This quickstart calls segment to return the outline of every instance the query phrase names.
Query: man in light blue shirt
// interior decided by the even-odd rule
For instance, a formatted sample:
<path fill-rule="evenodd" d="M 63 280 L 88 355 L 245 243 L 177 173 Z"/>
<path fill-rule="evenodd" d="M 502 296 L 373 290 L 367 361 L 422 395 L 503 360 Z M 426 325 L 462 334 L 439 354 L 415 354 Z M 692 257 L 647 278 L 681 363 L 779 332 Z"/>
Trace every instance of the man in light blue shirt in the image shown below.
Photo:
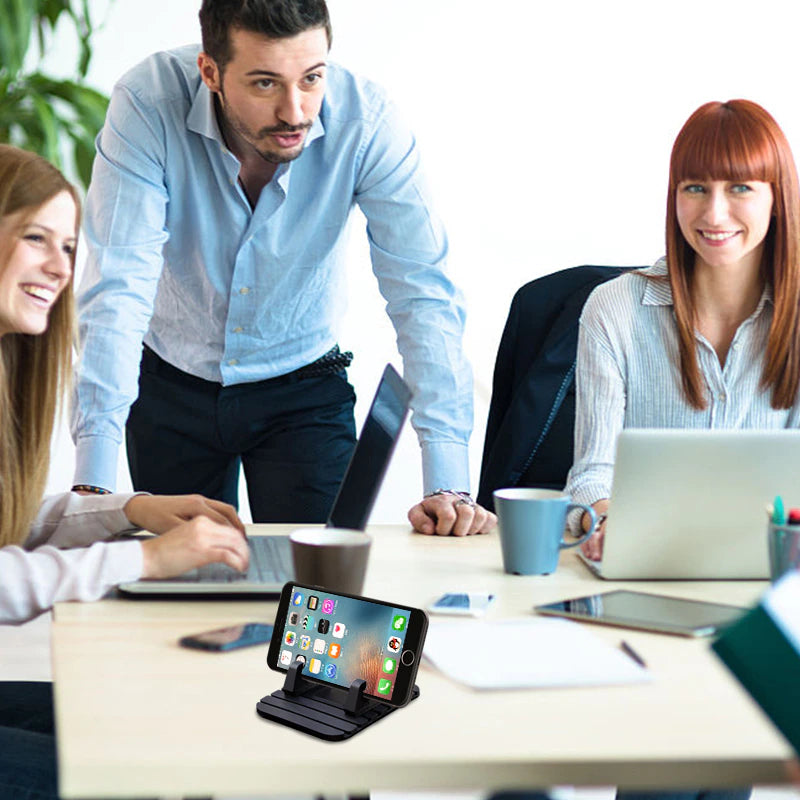
<path fill-rule="evenodd" d="M 335 345 L 345 303 L 344 233 L 355 203 L 365 214 L 373 268 L 397 334 L 405 375 L 415 395 L 413 422 L 421 442 L 425 499 L 408 513 L 419 532 L 467 534 L 488 531 L 496 520 L 468 497 L 467 444 L 472 422 L 472 377 L 461 348 L 464 314 L 462 298 L 444 271 L 447 237 L 431 206 L 420 170 L 416 143 L 378 87 L 327 61 L 331 27 L 324 0 L 205 0 L 200 12 L 204 50 L 192 46 L 155 54 L 130 71 L 115 87 L 99 145 L 86 210 L 85 232 L 91 249 L 79 295 L 81 352 L 72 427 L 77 449 L 76 491 L 113 490 L 117 456 L 129 407 L 126 436 L 134 487 L 161 493 L 199 492 L 235 503 L 239 464 L 243 463 L 255 521 L 323 521 L 354 446 L 353 395 L 344 370 L 350 359 Z"/>

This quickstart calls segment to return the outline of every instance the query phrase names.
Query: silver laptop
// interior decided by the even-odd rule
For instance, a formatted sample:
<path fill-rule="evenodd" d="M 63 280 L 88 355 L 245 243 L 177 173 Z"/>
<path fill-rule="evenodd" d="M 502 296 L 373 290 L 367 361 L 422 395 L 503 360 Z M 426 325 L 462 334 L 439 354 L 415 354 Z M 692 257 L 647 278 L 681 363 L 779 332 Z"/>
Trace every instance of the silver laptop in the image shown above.
<path fill-rule="evenodd" d="M 364 530 L 408 414 L 411 391 L 391 365 L 387 365 L 381 379 L 327 521 L 327 527 L 340 527 Z M 278 596 L 284 584 L 294 577 L 288 536 L 255 536 L 247 538 L 250 548 L 250 565 L 246 576 L 223 564 L 212 564 L 171 579 L 161 580 L 143 580 L 119 585 L 119 593 L 126 597 L 205 597 L 216 596 L 239 597 Z"/>
<path fill-rule="evenodd" d="M 585 564 L 601 578 L 610 579 L 765 579 L 769 577 L 766 506 L 778 495 L 800 507 L 800 430 L 726 430 L 626 429 L 619 435 L 602 562 L 592 562 L 579 553 Z"/>

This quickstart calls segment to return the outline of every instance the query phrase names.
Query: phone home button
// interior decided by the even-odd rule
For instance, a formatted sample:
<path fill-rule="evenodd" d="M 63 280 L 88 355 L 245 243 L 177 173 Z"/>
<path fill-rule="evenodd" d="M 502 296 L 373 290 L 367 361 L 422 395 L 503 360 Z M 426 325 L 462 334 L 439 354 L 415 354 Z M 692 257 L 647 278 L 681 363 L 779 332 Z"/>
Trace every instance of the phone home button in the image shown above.
<path fill-rule="evenodd" d="M 413 651 L 409 650 L 405 650 L 402 654 L 400 659 L 401 663 L 405 666 L 410 666 L 414 663 L 415 655 Z"/>

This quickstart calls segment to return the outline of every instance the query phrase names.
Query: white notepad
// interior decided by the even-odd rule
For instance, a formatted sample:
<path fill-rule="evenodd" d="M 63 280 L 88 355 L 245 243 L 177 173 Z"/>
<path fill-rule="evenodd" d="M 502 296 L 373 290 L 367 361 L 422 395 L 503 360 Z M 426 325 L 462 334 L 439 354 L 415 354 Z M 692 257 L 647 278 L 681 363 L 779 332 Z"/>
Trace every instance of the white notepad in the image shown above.
<path fill-rule="evenodd" d="M 431 622 L 424 648 L 425 658 L 453 680 L 477 689 L 549 688 L 633 684 L 651 681 L 651 675 L 622 651 L 612 646 L 577 623 L 559 619 L 524 619 L 490 622 Z"/>

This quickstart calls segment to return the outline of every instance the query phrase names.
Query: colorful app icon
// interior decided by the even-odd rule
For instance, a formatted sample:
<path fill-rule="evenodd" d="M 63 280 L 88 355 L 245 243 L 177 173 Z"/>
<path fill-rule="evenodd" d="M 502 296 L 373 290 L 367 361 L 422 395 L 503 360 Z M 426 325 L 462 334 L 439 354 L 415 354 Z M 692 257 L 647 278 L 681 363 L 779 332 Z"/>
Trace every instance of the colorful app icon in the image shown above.
<path fill-rule="evenodd" d="M 304 598 L 303 594 L 299 592 L 295 592 L 292 597 L 292 606 L 301 606 Z"/>
<path fill-rule="evenodd" d="M 406 617 L 401 615 L 394 615 L 392 625 L 393 630 L 398 631 L 404 631 L 406 622 Z"/>
<path fill-rule="evenodd" d="M 308 650 L 310 646 L 311 642 L 311 637 L 307 635 L 300 635 L 300 650 Z"/>
<path fill-rule="evenodd" d="M 318 596 L 311 595 L 308 599 L 307 606 L 309 610 L 314 610 L 318 607 L 319 600 Z"/>
<path fill-rule="evenodd" d="M 298 662 L 305 664 L 306 662 L 306 658 L 303 654 L 299 654 L 295 656 L 295 661 Z"/>
<path fill-rule="evenodd" d="M 325 676 L 329 679 L 335 679 L 337 672 L 337 667 L 332 664 L 327 664 L 324 671 Z"/>
<path fill-rule="evenodd" d="M 323 613 L 328 614 L 333 614 L 335 607 L 335 603 L 333 599 L 329 598 L 325 598 L 322 603 L 321 609 Z"/>
<path fill-rule="evenodd" d="M 397 653 L 401 651 L 402 645 L 402 638 L 395 636 L 391 636 L 388 641 L 387 645 L 387 649 L 393 653 Z"/>
<path fill-rule="evenodd" d="M 286 633 L 284 641 L 286 645 L 291 646 L 295 644 L 297 637 L 296 633 L 294 631 L 290 631 Z"/>
<path fill-rule="evenodd" d="M 383 672 L 389 674 L 395 672 L 396 664 L 396 660 L 391 658 L 386 658 L 383 663 Z"/>
<path fill-rule="evenodd" d="M 322 662 L 318 659 L 312 658 L 309 664 L 309 672 L 313 674 L 318 674 L 322 667 Z"/>
<path fill-rule="evenodd" d="M 315 620 L 313 616 L 309 615 L 304 615 L 302 622 L 302 628 L 305 630 L 313 630 Z"/>
<path fill-rule="evenodd" d="M 346 627 L 343 623 L 335 622 L 333 628 L 332 635 L 337 638 L 343 638 L 346 632 Z"/>
<path fill-rule="evenodd" d="M 328 655 L 332 658 L 338 658 L 341 653 L 341 646 L 336 643 L 330 643 L 328 651 Z"/>
<path fill-rule="evenodd" d="M 281 665 L 288 666 L 291 664 L 293 655 L 291 650 L 282 650 L 279 659 Z"/>
<path fill-rule="evenodd" d="M 328 633 L 330 626 L 330 622 L 328 619 L 320 618 L 317 629 L 320 634 L 324 634 Z"/>
<path fill-rule="evenodd" d="M 289 624 L 293 626 L 297 625 L 297 624 L 299 620 L 299 613 L 297 612 L 292 612 L 289 616 Z"/>
<path fill-rule="evenodd" d="M 313 652 L 319 654 L 323 654 L 326 649 L 326 641 L 323 639 L 317 638 L 314 642 L 313 648 Z"/>
<path fill-rule="evenodd" d="M 378 680 L 378 693 L 385 695 L 391 694 L 392 688 L 392 683 L 388 680 L 382 678 Z"/>

